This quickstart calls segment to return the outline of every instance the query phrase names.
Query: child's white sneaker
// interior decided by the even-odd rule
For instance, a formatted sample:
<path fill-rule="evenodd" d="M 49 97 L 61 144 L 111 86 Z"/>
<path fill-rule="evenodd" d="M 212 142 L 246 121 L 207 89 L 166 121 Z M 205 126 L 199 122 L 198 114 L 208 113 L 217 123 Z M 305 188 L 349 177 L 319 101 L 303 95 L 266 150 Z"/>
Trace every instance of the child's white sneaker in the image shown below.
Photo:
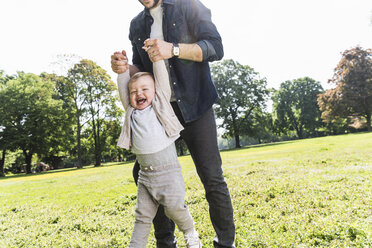
<path fill-rule="evenodd" d="M 201 242 L 199 238 L 198 232 L 194 229 L 194 230 L 184 235 L 185 239 L 186 245 L 187 248 L 202 248 L 202 246 Z"/>

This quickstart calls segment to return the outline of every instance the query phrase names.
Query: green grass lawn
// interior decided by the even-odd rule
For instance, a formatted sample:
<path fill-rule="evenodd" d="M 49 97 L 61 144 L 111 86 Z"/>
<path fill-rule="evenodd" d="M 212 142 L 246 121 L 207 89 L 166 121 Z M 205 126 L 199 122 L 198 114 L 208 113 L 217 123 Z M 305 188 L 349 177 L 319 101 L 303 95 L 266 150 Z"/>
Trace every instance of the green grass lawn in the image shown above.
<path fill-rule="evenodd" d="M 372 247 L 372 133 L 360 133 L 262 145 L 221 152 L 225 177 L 232 197 L 236 224 L 236 247 Z M 54 171 L 36 175 L 8 177 L 0 180 L 0 247 L 127 247 L 133 227 L 136 196 L 136 188 L 132 178 L 132 163 L 127 164 L 107 164 L 103 167 Z M 209 219 L 208 208 L 203 189 L 190 157 L 186 156 L 180 158 L 186 184 L 186 200 L 205 248 L 213 247 L 212 242 L 214 231 Z M 180 247 L 185 247 L 181 233 L 176 231 Z M 153 235 L 151 233 L 148 247 L 155 247 Z"/>

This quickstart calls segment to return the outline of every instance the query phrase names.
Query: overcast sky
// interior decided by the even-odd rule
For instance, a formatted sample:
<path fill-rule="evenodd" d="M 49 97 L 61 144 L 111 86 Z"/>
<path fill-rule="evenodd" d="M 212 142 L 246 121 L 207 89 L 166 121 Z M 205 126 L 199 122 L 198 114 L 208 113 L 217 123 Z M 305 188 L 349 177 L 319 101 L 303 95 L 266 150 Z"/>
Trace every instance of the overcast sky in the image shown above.
<path fill-rule="evenodd" d="M 225 51 L 225 58 L 232 58 L 240 63 L 253 67 L 262 77 L 266 77 L 270 87 L 278 88 L 282 81 L 308 76 L 320 82 L 327 88 L 327 80 L 332 77 L 333 71 L 340 59 L 343 51 L 359 45 L 364 48 L 372 48 L 372 0 L 231 0 L 227 1 L 217 0 L 201 0 L 212 12 L 212 17 L 222 37 Z M 44 71 L 51 72 L 56 68 L 51 65 L 58 54 L 75 54 L 83 58 L 90 59 L 108 71 L 114 80 L 116 75 L 110 70 L 110 56 L 114 51 L 125 49 L 131 56 L 131 48 L 128 39 L 129 21 L 143 8 L 136 0 L 0 0 L 0 70 L 4 70 L 6 74 L 15 74 L 17 70 L 38 74 Z"/>

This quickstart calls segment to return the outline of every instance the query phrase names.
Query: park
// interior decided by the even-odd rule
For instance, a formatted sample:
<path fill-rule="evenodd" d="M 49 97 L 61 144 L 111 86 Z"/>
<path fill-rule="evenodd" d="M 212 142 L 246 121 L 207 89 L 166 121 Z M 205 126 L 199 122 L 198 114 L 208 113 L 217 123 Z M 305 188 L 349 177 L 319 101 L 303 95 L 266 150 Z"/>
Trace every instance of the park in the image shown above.
<path fill-rule="evenodd" d="M 236 247 L 368 247 L 372 246 L 371 211 L 372 194 L 371 189 L 372 133 L 349 134 L 250 146 L 221 152 L 224 174 L 232 196 L 236 226 Z M 132 163 L 123 163 L 107 163 L 100 167 L 89 166 L 83 169 L 65 169 L 24 176 L 13 176 L 0 179 L 0 247 L 127 247 L 134 220 L 134 210 L 136 199 L 136 188 L 132 178 Z M 181 156 L 180 160 L 186 185 L 186 202 L 194 219 L 205 247 L 212 247 L 211 241 L 214 234 L 208 215 L 208 207 L 201 184 L 198 178 L 190 156 Z M 181 248 L 183 240 L 180 231 L 175 231 Z M 155 247 L 153 235 L 150 235 L 149 247 Z"/>
<path fill-rule="evenodd" d="M 310 1 L 302 3 L 290 0 L 276 1 L 241 1 L 185 0 L 95 1 L 36 1 L 17 0 L 0 2 L 5 37 L 0 47 L 0 248 L 87 248 L 162 247 L 161 243 L 167 243 L 167 247 L 203 248 L 222 247 L 242 248 L 259 247 L 372 247 L 372 94 L 371 1 Z M 173 236 L 172 224 L 160 213 L 151 225 L 159 203 L 177 226 Z"/>
<path fill-rule="evenodd" d="M 319 82 L 307 77 L 283 82 L 278 90 L 268 90 L 265 80 L 252 68 L 232 60 L 225 60 L 212 65 L 212 74 L 220 97 L 215 106 L 216 117 L 221 120 L 219 126 L 223 131 L 219 141 L 223 163 L 224 176 L 229 187 L 233 205 L 237 247 L 368 247 L 372 246 L 371 211 L 372 194 L 371 190 L 372 160 L 371 105 L 372 52 L 358 47 L 345 51 L 332 79 L 335 87 L 324 91 Z M 117 104 L 116 87 L 105 71 L 92 61 L 82 60 L 70 69 L 66 77 L 46 73 L 39 75 L 20 72 L 16 75 L 1 74 L 0 107 L 0 147 L 2 151 L 0 187 L 0 247 L 127 247 L 134 221 L 134 210 L 136 203 L 136 187 L 132 177 L 133 154 L 116 146 L 122 123 L 123 110 Z M 176 144 L 186 186 L 186 202 L 194 219 L 204 247 L 212 247 L 213 230 L 208 213 L 208 207 L 203 188 L 184 143 L 180 139 Z M 265 106 L 270 97 L 273 102 L 273 112 L 268 112 Z M 184 247 L 181 232 L 175 231 L 180 247 Z M 147 247 L 155 247 L 155 239 L 151 236 Z M 40 165 L 48 165 L 52 170 L 42 170 Z"/>

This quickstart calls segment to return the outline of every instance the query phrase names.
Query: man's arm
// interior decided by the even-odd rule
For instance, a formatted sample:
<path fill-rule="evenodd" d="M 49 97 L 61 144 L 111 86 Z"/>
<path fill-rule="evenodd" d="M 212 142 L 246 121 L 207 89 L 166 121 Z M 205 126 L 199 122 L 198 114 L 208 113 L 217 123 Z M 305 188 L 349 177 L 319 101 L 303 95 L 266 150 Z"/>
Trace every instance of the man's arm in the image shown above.
<path fill-rule="evenodd" d="M 155 62 L 161 60 L 168 59 L 173 57 L 173 44 L 162 40 L 154 39 L 147 39 L 144 43 L 143 49 L 145 49 L 149 55 L 150 61 Z M 180 53 L 179 58 L 182 59 L 194 61 L 198 62 L 202 62 L 203 58 L 203 52 L 200 46 L 196 43 L 190 44 L 180 43 L 179 45 L 180 49 Z"/>
<path fill-rule="evenodd" d="M 196 42 L 191 44 L 179 43 L 180 53 L 179 58 L 198 62 L 207 61 L 213 61 L 222 59 L 223 55 L 224 55 L 222 41 L 221 37 L 211 19 L 211 11 L 207 8 L 198 0 L 190 0 L 181 2 L 185 10 L 184 12 L 188 27 L 193 36 L 196 38 Z M 144 42 L 144 48 L 147 52 L 152 63 L 163 59 L 168 59 L 173 57 L 173 43 L 155 39 L 153 40 L 149 39 Z"/>
<path fill-rule="evenodd" d="M 200 0 L 186 0 L 182 1 L 185 7 L 185 16 L 187 20 L 189 30 L 193 34 L 197 41 L 196 43 L 200 46 L 203 52 L 203 61 L 208 61 L 210 62 L 223 59 L 224 54 L 222 40 L 220 35 L 216 27 L 212 21 L 211 16 L 211 11 L 206 7 L 202 4 Z"/>

